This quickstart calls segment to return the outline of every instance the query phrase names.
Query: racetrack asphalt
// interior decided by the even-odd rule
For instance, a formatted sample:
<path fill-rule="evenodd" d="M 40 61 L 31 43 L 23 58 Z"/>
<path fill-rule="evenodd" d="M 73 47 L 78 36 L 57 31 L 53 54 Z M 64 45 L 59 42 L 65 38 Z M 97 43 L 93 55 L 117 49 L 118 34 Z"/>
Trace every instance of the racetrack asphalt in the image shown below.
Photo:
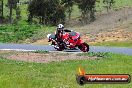
<path fill-rule="evenodd" d="M 52 51 L 56 52 L 56 51 L 53 46 L 47 45 L 40 45 L 26 44 L 5 44 L 1 43 L 0 46 L 0 50 L 8 50 L 23 51 L 34 51 L 39 50 L 48 51 Z M 99 46 L 90 46 L 90 52 L 108 52 L 121 54 L 132 55 L 132 48 L 122 47 L 113 47 Z M 64 50 L 64 52 L 74 52 L 77 53 L 82 51 L 79 50 Z"/>

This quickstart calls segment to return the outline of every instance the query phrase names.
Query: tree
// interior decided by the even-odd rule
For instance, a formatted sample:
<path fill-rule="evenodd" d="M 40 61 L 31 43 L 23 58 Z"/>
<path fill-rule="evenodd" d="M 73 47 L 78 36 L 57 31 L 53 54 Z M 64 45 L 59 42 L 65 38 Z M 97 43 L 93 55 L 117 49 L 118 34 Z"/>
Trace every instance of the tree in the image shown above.
<path fill-rule="evenodd" d="M 65 9 L 62 5 L 58 5 L 55 12 L 51 18 L 52 19 L 50 19 L 53 25 L 60 24 L 58 23 L 63 23 L 64 25 L 65 21 L 65 16 L 66 18 L 65 13 Z"/>
<path fill-rule="evenodd" d="M 50 25 L 48 24 L 55 25 L 61 22 L 64 22 L 65 16 L 65 9 L 62 7 L 64 7 L 59 0 L 32 0 L 29 4 L 28 8 L 29 14 L 28 21 L 31 22 L 32 22 L 32 18 L 38 18 L 40 19 L 40 23 L 44 24 L 45 25 Z"/>
<path fill-rule="evenodd" d="M 3 21 L 3 9 L 4 3 L 3 5 L 3 0 L 1 0 L 0 3 L 0 19 L 2 23 Z"/>
<path fill-rule="evenodd" d="M 108 13 L 110 8 L 111 10 L 112 5 L 116 2 L 113 0 L 103 0 L 103 3 L 107 6 L 105 6 L 107 10 Z"/>
<path fill-rule="evenodd" d="M 14 22 L 12 20 L 12 13 L 13 9 L 16 9 L 17 7 L 17 3 L 20 1 L 18 0 L 8 0 L 8 6 L 10 10 L 9 19 L 10 23 Z"/>
<path fill-rule="evenodd" d="M 16 19 L 18 19 L 18 21 L 21 17 L 21 12 L 19 7 L 17 7 L 16 10 Z"/>
<path fill-rule="evenodd" d="M 76 2 L 78 6 L 81 11 L 82 15 L 81 16 L 83 24 L 86 24 L 94 20 L 95 20 L 95 13 L 94 15 L 95 11 L 95 4 L 96 0 L 75 0 L 75 2 Z"/>
<path fill-rule="evenodd" d="M 62 4 L 64 4 L 64 8 L 65 7 L 68 14 L 68 18 L 70 19 L 73 8 L 74 2 L 74 0 L 62 0 Z"/>

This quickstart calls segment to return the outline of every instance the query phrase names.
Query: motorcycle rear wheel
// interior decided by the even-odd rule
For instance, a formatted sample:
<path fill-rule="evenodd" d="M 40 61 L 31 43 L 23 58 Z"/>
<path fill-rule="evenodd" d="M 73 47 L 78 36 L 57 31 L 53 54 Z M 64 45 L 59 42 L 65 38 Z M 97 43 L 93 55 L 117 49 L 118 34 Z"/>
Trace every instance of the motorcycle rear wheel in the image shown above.
<path fill-rule="evenodd" d="M 89 50 L 89 45 L 88 44 L 84 42 L 85 43 L 83 43 L 79 46 L 78 47 L 81 51 L 86 52 L 90 51 Z"/>

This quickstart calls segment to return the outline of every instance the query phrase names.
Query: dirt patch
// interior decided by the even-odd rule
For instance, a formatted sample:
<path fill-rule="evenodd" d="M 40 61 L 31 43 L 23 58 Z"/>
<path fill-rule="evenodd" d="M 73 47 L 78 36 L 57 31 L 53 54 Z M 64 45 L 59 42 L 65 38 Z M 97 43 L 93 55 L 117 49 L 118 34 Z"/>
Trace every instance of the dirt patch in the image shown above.
<path fill-rule="evenodd" d="M 94 56 L 94 57 L 85 56 L 81 56 L 77 54 L 73 53 L 57 53 L 59 52 L 55 53 L 56 52 L 48 53 L 41 53 L 27 52 L 17 52 L 11 53 L 11 51 L 8 51 L 8 54 L 4 54 L 2 57 L 12 60 L 16 60 L 30 62 L 44 63 L 55 62 L 69 60 L 87 60 L 85 59 L 90 60 L 94 60 L 98 58 L 99 57 Z M 5 51 L 0 51 L 0 52 L 4 52 Z"/>
<path fill-rule="evenodd" d="M 132 40 L 132 32 L 124 30 L 120 30 L 118 29 L 113 31 L 107 32 L 101 32 L 97 34 L 93 35 L 89 34 L 88 35 L 84 35 L 81 37 L 85 40 L 84 41 L 91 43 L 91 44 L 94 43 L 106 42 L 111 41 L 128 41 Z"/>
<path fill-rule="evenodd" d="M 115 29 L 116 27 L 129 24 L 132 25 L 129 23 L 132 23 L 132 7 L 126 7 L 122 8 L 118 10 L 114 11 L 116 10 L 114 10 L 108 13 L 96 14 L 96 20 L 93 22 L 89 24 L 83 25 L 82 26 L 80 21 L 79 23 L 79 18 L 74 20 L 74 19 L 69 20 L 67 24 L 67 28 L 68 27 L 77 31 L 81 32 L 82 34 L 91 33 L 98 33 L 104 31 L 110 31 Z"/>
<path fill-rule="evenodd" d="M 111 41 L 127 41 L 132 40 L 132 32 L 125 31 L 121 30 L 116 30 L 118 31 L 104 32 L 100 33 L 97 35 L 96 36 L 96 41 L 98 42 Z"/>

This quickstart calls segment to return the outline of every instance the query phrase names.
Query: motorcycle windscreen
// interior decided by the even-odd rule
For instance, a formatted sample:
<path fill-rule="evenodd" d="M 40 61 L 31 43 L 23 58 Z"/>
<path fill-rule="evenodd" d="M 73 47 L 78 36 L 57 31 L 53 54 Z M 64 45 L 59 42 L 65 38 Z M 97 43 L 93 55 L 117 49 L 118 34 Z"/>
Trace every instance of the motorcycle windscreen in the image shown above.
<path fill-rule="evenodd" d="M 73 40 L 77 40 L 79 37 L 81 35 L 75 32 L 71 32 L 70 31 L 69 36 L 71 36 Z"/>
<path fill-rule="evenodd" d="M 77 33 L 75 32 L 70 32 L 69 35 L 72 36 L 76 36 Z"/>

